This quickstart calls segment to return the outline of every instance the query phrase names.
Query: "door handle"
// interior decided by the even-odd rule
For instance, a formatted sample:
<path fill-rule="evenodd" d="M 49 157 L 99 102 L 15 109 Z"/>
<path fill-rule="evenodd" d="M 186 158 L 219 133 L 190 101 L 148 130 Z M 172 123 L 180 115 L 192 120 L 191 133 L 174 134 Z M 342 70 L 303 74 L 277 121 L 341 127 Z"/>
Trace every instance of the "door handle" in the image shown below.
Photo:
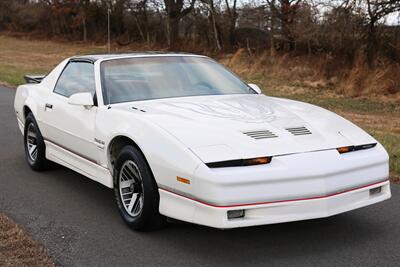
<path fill-rule="evenodd" d="M 53 105 L 52 104 L 46 103 L 45 106 L 45 110 L 48 109 L 52 109 L 53 107 Z"/>

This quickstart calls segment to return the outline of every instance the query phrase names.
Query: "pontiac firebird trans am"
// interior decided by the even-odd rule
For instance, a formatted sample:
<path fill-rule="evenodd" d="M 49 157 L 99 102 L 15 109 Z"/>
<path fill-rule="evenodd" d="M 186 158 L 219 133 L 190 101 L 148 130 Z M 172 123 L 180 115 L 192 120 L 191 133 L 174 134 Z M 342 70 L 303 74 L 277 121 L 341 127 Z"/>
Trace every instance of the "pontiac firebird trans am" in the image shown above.
<path fill-rule="evenodd" d="M 376 203 L 388 199 L 391 195 L 388 177 L 388 155 L 383 146 L 372 137 L 352 123 L 329 111 L 313 105 L 291 100 L 265 96 L 257 85 L 247 84 L 209 57 L 187 54 L 152 53 L 78 56 L 66 59 L 45 76 L 26 76 L 28 83 L 18 87 L 15 98 L 15 110 L 19 127 L 24 136 L 26 160 L 33 170 L 40 171 L 46 169 L 50 160 L 65 166 L 114 190 L 116 203 L 123 220 L 132 228 L 138 230 L 149 230 L 164 226 L 167 217 L 217 228 L 231 228 L 327 217 Z"/>

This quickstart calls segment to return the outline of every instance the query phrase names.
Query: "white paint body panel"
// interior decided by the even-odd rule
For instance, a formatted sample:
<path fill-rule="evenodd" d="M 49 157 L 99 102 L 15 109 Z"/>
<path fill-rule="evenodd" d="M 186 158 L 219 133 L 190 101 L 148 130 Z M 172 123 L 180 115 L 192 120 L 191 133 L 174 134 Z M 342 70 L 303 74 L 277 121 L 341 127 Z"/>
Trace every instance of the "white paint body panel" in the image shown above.
<path fill-rule="evenodd" d="M 173 218 L 219 228 L 229 228 L 325 217 L 375 203 L 390 198 L 390 186 L 388 182 L 388 155 L 384 148 L 372 137 L 350 122 L 327 110 L 308 104 L 291 100 L 269 97 L 262 94 L 185 97 L 131 102 L 104 106 L 101 87 L 100 70 L 101 59 L 94 63 L 96 90 L 99 105 L 89 108 L 68 104 L 68 99 L 52 92 L 60 74 L 68 62 L 68 58 L 61 63 L 39 84 L 29 84 L 18 87 L 15 99 L 15 108 L 19 126 L 22 132 L 24 127 L 24 108 L 29 108 L 35 117 L 46 143 L 46 157 L 50 160 L 57 162 L 111 188 L 113 184 L 109 145 L 115 137 L 124 136 L 136 143 L 146 157 L 160 190 L 160 213 Z M 222 168 L 208 168 L 205 163 L 255 157 L 272 156 L 271 164 L 254 166 Z M 374 148 L 343 154 L 336 152 L 337 147 L 366 144 L 378 143 Z M 243 132 L 268 130 L 278 137 L 255 140 Z M 246 217 L 232 221 L 227 219 L 227 210 L 246 209 Z M 286 129 L 293 127 L 306 127 L 312 134 L 295 136 Z M 369 190 L 381 185 L 381 193 L 369 196 Z M 186 184 L 177 181 L 176 176 L 188 178 L 192 183 Z M 44 107 L 49 101 L 54 106 L 50 111 Z"/>

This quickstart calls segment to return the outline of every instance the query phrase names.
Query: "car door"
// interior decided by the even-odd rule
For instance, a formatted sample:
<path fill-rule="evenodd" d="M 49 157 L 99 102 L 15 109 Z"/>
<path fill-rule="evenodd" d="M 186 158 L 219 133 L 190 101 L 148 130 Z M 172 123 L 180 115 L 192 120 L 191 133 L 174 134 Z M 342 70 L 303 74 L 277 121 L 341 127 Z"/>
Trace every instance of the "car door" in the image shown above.
<path fill-rule="evenodd" d="M 65 152 L 65 150 L 77 156 L 95 163 L 98 161 L 98 150 L 94 142 L 95 130 L 95 124 L 97 109 L 95 87 L 94 66 L 92 62 L 72 60 L 66 66 L 59 77 L 52 93 L 48 96 L 43 114 L 43 122 L 45 125 L 46 141 L 51 143 Z M 89 92 L 93 95 L 95 106 L 89 107 L 68 104 L 68 100 L 71 95 L 84 92 Z"/>

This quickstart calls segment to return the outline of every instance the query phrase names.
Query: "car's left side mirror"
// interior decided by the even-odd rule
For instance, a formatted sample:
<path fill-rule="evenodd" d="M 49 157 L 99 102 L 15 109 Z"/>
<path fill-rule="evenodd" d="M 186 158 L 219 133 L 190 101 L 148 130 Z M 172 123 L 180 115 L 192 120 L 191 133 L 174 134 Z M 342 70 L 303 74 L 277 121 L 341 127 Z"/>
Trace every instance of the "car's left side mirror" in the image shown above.
<path fill-rule="evenodd" d="M 258 85 L 254 84 L 250 83 L 252 84 L 249 84 L 247 85 L 259 94 L 262 94 L 262 92 Z"/>
<path fill-rule="evenodd" d="M 251 83 L 247 85 L 252 89 L 258 94 L 262 94 L 262 92 L 258 85 Z"/>
<path fill-rule="evenodd" d="M 93 106 L 94 104 L 92 94 L 88 92 L 83 92 L 85 93 L 77 93 L 70 96 L 68 100 L 68 103 L 72 105 L 78 105 L 86 107 L 84 108 L 89 108 Z"/>

